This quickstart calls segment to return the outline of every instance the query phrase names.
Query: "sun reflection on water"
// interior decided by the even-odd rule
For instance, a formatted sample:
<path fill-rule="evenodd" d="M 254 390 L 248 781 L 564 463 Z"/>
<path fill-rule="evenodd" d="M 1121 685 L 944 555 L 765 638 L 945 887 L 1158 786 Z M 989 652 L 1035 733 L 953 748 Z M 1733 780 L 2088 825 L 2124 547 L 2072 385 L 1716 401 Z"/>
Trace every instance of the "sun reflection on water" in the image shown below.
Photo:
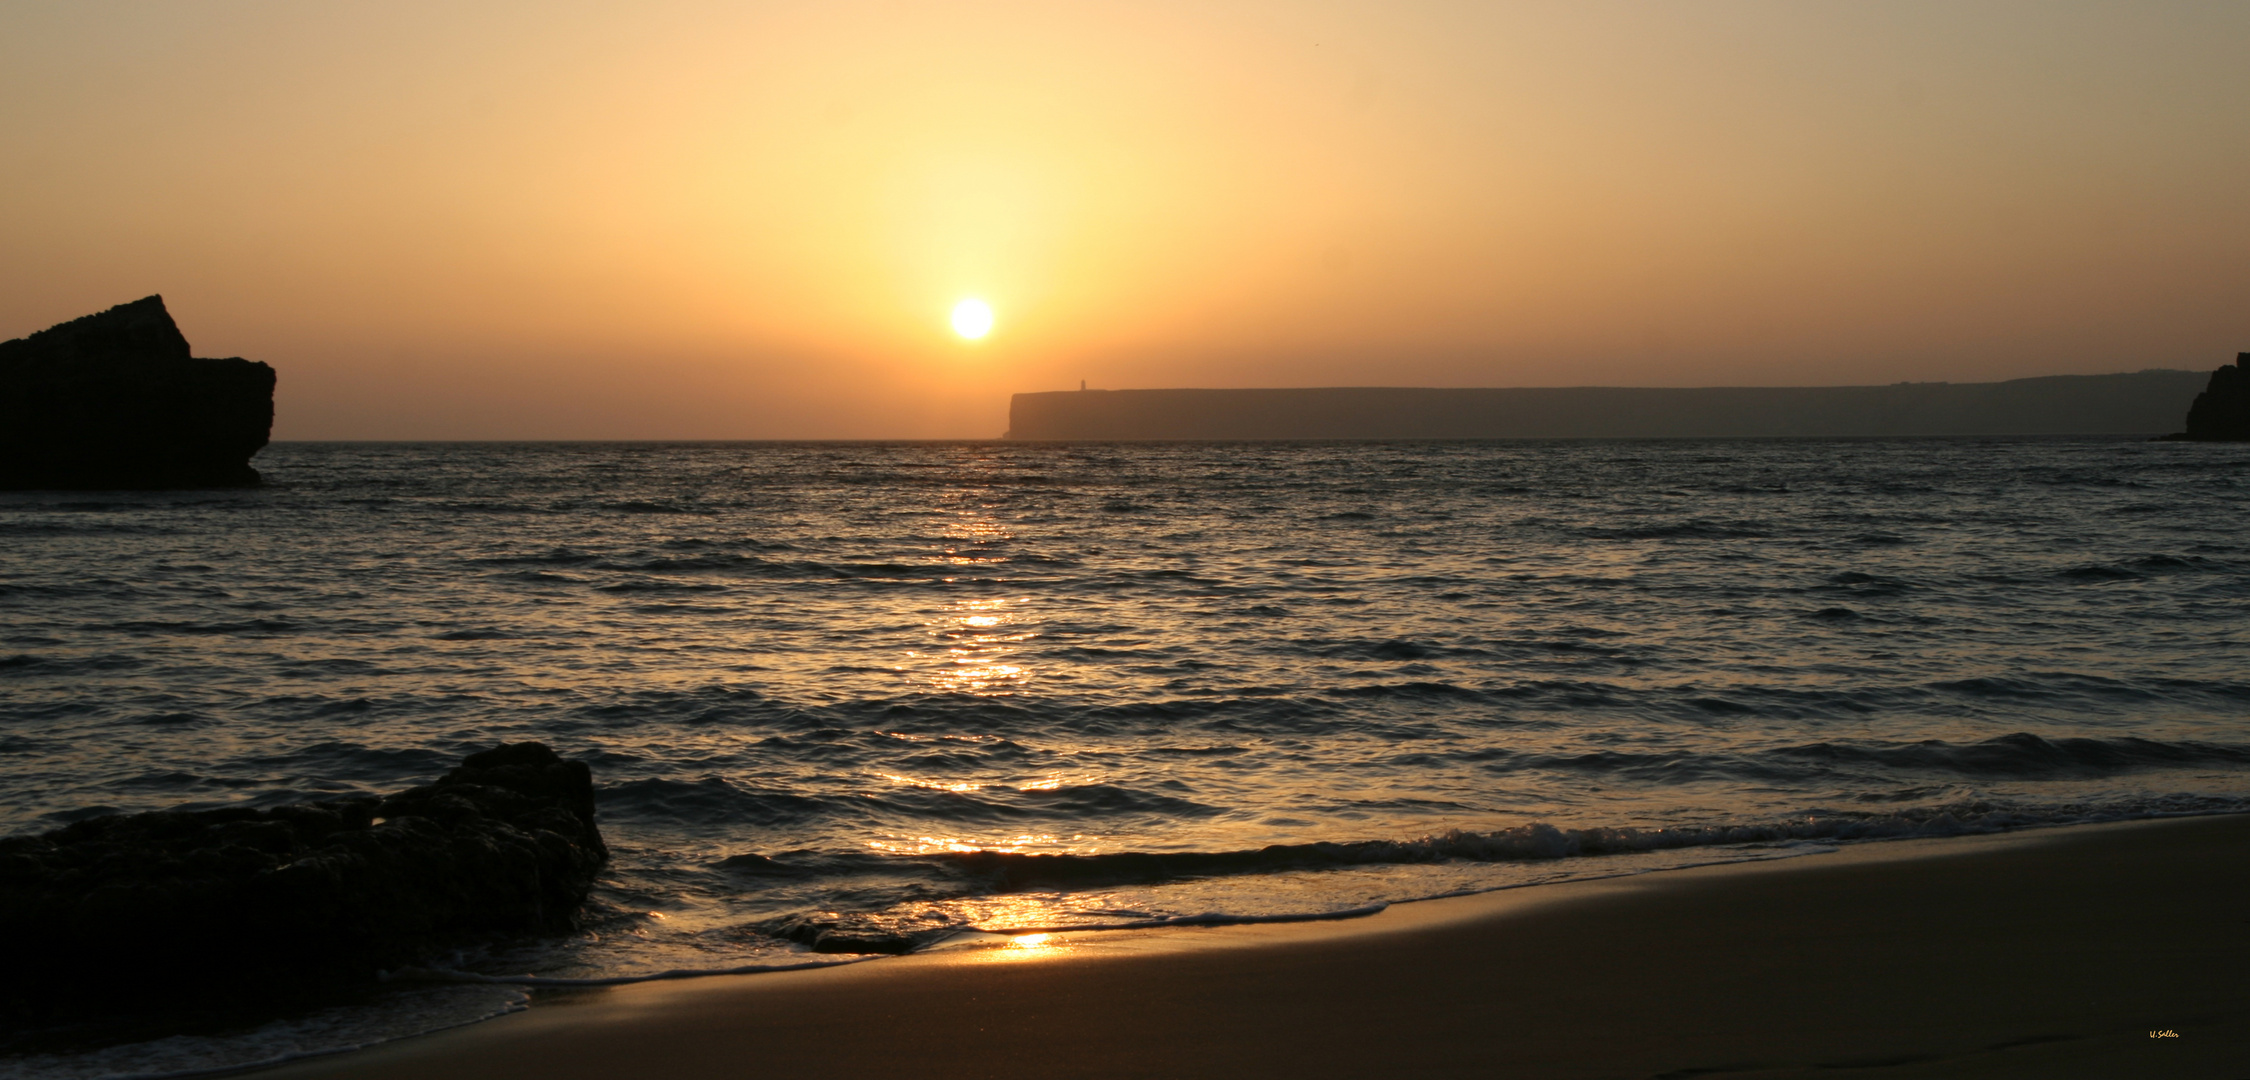
<path fill-rule="evenodd" d="M 987 785 L 970 782 L 949 782 L 921 780 L 896 774 L 878 773 L 877 777 L 896 783 L 926 789 L 962 793 L 973 792 L 981 789 Z"/>
<path fill-rule="evenodd" d="M 944 549 L 944 561 L 952 565 L 961 566 L 1005 563 L 1011 560 L 998 545 L 1003 545 L 1013 539 L 1013 535 L 998 523 L 980 519 L 950 523 L 944 531 L 948 544 Z"/>
<path fill-rule="evenodd" d="M 1059 790 L 1072 784 L 1073 778 L 1059 775 L 1021 785 L 993 784 L 969 781 L 930 780 L 890 773 L 875 773 L 876 777 L 897 784 L 925 789 L 958 793 L 967 793 L 993 788 L 1010 788 L 1022 792 L 1038 792 Z"/>
<path fill-rule="evenodd" d="M 931 653 L 909 651 L 908 658 L 943 657 L 942 665 L 923 674 L 920 680 L 937 692 L 982 695 L 1010 694 L 1026 688 L 1031 672 L 1018 658 L 1021 644 L 1036 636 L 1031 631 L 1014 627 L 1010 607 L 1026 603 L 1028 598 L 968 599 L 956 602 L 947 613 L 925 624 L 942 651 Z"/>
<path fill-rule="evenodd" d="M 1085 844 L 1089 837 L 1079 834 L 1066 837 L 1055 834 L 1023 834 L 1014 837 L 978 840 L 968 838 L 924 836 L 888 839 L 873 839 L 865 841 L 868 847 L 885 854 L 916 855 L 947 853 L 1052 854 L 1098 854 L 1099 848 Z"/>

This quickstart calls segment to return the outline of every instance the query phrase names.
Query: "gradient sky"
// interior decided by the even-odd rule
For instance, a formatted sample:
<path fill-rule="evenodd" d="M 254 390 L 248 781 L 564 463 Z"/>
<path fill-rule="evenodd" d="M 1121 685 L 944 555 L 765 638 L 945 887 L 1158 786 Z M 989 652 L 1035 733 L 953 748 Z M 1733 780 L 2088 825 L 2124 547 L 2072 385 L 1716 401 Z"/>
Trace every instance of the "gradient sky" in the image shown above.
<path fill-rule="evenodd" d="M 247 355 L 280 370 L 276 438 L 710 438 L 995 436 L 1014 390 L 1180 386 L 1856 384 L 2218 366 L 2250 340 L 2250 3 L 1403 2 L 867 3 L 9 1 L 0 14 L 0 338 L 158 291 L 201 355 Z M 946 312 L 965 295 L 990 301 L 999 327 L 976 345 L 951 334 Z"/>

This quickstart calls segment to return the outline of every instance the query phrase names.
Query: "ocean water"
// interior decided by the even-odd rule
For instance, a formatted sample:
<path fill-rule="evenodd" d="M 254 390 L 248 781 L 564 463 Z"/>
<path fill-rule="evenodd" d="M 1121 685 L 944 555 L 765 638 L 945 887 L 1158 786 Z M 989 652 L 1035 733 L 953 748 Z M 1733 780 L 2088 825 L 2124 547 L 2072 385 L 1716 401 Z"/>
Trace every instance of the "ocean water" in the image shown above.
<path fill-rule="evenodd" d="M 1849 841 L 2249 809 L 2250 448 L 2102 438 L 1337 444 L 276 444 L 257 459 L 269 485 L 245 492 L 0 494 L 0 832 L 41 831 L 102 811 L 293 802 L 423 783 L 476 748 L 534 738 L 591 764 L 613 860 L 576 938 L 501 942 L 447 962 L 459 981 L 408 981 L 375 1000 L 155 1041 L 0 1057 L 0 1072 L 53 1077 L 177 1073 L 360 1044 L 520 1008 L 526 983 L 836 960 L 991 941 L 1050 927 L 1335 914 L 1443 894 L 1713 861 L 1800 856 Z"/>

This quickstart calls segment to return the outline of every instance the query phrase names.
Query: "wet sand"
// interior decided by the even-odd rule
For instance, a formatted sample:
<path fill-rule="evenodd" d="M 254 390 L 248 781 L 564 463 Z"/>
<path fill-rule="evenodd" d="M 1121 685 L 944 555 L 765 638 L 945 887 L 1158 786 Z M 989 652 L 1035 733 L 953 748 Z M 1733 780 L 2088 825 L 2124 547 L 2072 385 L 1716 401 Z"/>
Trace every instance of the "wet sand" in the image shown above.
<path fill-rule="evenodd" d="M 269 1078 L 622 1080 L 630 1077 L 1043 1078 L 1071 1077 L 1990 1078 L 2250 1078 L 2250 816 L 2226 816 L 1859 845 L 1835 853 L 1533 888 L 1405 905 L 1351 922 L 1057 935 L 1033 946 L 966 947 L 827 970 L 642 985 L 548 997 L 530 1011 L 484 1024 L 259 1074 Z"/>

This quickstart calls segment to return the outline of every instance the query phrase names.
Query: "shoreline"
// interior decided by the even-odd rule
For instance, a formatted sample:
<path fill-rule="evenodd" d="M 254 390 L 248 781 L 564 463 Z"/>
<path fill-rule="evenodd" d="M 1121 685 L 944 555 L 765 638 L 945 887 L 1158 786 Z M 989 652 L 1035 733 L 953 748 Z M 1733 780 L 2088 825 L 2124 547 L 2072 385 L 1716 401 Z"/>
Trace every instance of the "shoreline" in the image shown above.
<path fill-rule="evenodd" d="M 542 995 L 530 1010 L 479 1024 L 259 1071 L 274 1078 L 729 1076 L 858 1077 L 895 1073 L 924 1077 L 1332 1076 L 1715 1077 L 2041 1077 L 2155 1075 L 2234 1080 L 2250 1072 L 2250 914 L 2250 814 L 2048 828 L 1982 836 L 1867 842 L 1828 853 L 1557 883 L 1394 905 L 1375 915 L 1339 921 L 1050 934 L 1022 944 L 959 945 L 873 963 Z"/>

